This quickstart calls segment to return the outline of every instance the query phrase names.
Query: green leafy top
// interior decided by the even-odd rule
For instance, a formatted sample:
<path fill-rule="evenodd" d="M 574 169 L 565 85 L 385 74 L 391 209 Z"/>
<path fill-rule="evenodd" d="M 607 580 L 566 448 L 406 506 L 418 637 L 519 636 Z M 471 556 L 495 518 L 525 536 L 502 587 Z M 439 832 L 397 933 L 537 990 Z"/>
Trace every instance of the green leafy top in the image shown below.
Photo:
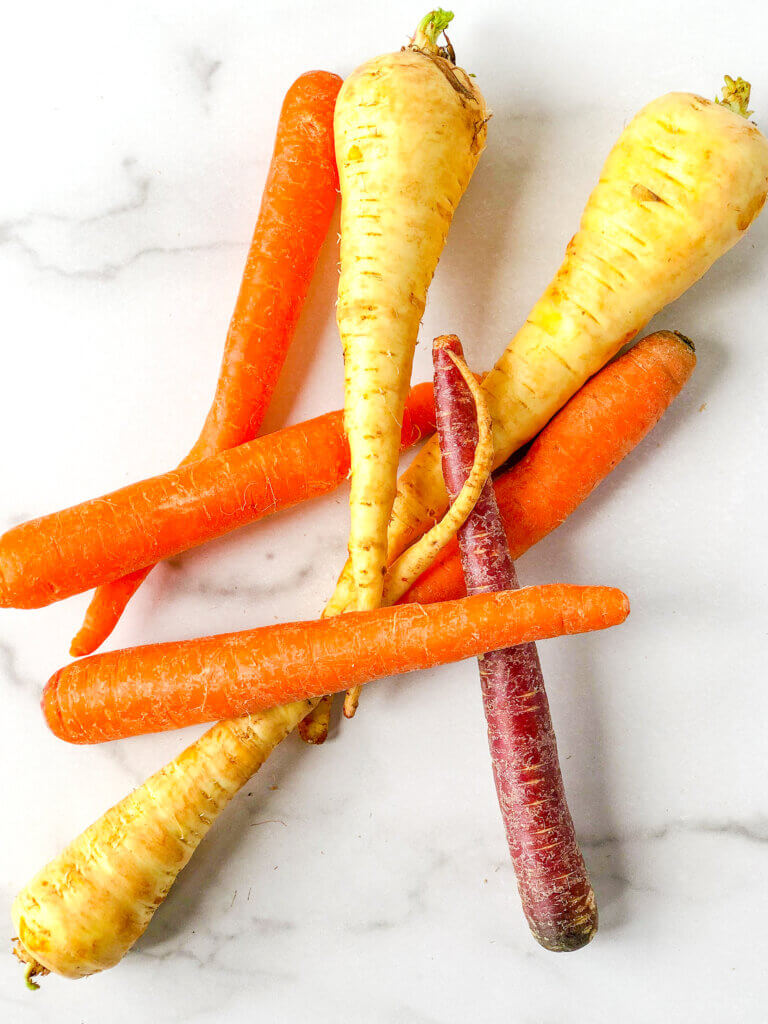
<path fill-rule="evenodd" d="M 454 18 L 453 12 L 439 8 L 429 12 L 421 21 L 418 26 L 411 45 L 418 49 L 426 50 L 434 53 L 438 53 L 437 39 L 445 30 Z"/>
<path fill-rule="evenodd" d="M 753 111 L 748 110 L 751 90 L 751 84 L 739 77 L 734 80 L 731 76 L 725 75 L 725 85 L 722 90 L 722 98 L 717 98 L 715 102 L 746 118 L 750 117 Z"/>

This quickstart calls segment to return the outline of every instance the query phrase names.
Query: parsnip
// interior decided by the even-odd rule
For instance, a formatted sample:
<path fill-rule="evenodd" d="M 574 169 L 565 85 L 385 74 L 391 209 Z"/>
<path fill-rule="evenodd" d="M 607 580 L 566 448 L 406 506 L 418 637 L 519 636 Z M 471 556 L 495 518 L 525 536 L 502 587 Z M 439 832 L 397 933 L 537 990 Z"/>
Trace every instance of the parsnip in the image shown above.
<path fill-rule="evenodd" d="M 559 408 L 661 309 L 682 294 L 743 236 L 764 205 L 768 188 L 768 141 L 747 118 L 748 85 L 728 78 L 722 101 L 714 102 L 689 93 L 671 93 L 650 103 L 628 124 L 607 160 L 558 272 L 482 385 L 493 424 L 497 466 L 538 433 Z M 400 480 L 389 526 L 388 558 L 391 562 L 439 517 L 447 502 L 437 440 L 428 443 Z M 348 562 L 328 608 L 336 614 L 356 604 L 355 579 Z"/>
<path fill-rule="evenodd" d="M 69 978 L 80 978 L 114 966 L 142 934 L 158 906 L 220 812 L 260 766 L 279 742 L 295 727 L 311 706 L 309 701 L 301 701 L 260 714 L 218 724 L 88 828 L 29 882 L 13 903 L 12 915 L 17 937 L 16 955 L 28 965 L 28 979 L 51 971 Z"/>
<path fill-rule="evenodd" d="M 381 603 L 387 544 L 387 528 L 396 486 L 400 427 L 416 342 L 427 294 L 456 208 L 468 184 L 484 144 L 488 116 L 482 96 L 467 73 L 456 67 L 448 51 L 439 49 L 436 40 L 453 16 L 439 9 L 426 16 L 409 47 L 370 60 L 347 78 L 340 92 L 335 113 L 335 139 L 341 191 L 341 264 L 337 316 L 345 356 L 345 425 L 351 450 L 350 547 L 351 570 L 357 582 L 357 610 L 375 609 Z"/>
<path fill-rule="evenodd" d="M 83 977 L 115 966 L 142 934 L 177 877 L 221 811 L 281 741 L 319 702 L 315 699 L 300 701 L 238 719 L 220 722 L 87 829 L 33 878 L 14 901 L 12 915 L 18 937 L 14 953 L 27 965 L 27 981 L 35 988 L 34 976 L 52 972 L 71 978 Z M 493 452 L 487 411 L 474 379 L 464 367 L 468 384 L 476 396 L 480 438 L 470 478 L 436 532 L 438 547 L 452 539 L 474 506 L 488 476 Z M 403 559 L 385 579 L 385 589 L 392 602 L 413 584 L 424 568 L 423 558 Z M 417 554 L 428 547 L 421 543 Z"/>
<path fill-rule="evenodd" d="M 493 420 L 497 462 L 539 430 L 561 404 L 660 308 L 687 288 L 741 237 L 764 204 L 768 182 L 768 141 L 738 113 L 689 94 L 673 94 L 651 103 L 627 128 L 610 157 L 558 274 L 483 386 Z M 298 702 L 257 716 L 218 724 L 178 758 L 102 818 L 37 875 L 18 897 L 12 912 L 19 937 L 17 952 L 36 974 L 49 970 L 75 978 L 113 966 L 137 939 L 219 811 L 315 702 Z M 390 554 L 394 557 L 430 525 L 446 502 L 437 447 L 431 446 L 417 459 L 399 491 L 390 531 Z M 328 611 L 344 610 L 354 592 L 345 573 Z"/>

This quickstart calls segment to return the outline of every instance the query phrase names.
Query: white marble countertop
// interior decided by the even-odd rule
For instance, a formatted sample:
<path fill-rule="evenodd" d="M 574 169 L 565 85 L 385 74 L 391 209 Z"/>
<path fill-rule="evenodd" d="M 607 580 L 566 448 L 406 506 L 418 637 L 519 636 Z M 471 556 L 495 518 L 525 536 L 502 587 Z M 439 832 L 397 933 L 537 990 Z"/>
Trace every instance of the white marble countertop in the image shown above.
<path fill-rule="evenodd" d="M 78 984 L 51 977 L 33 996 L 8 952 L 0 958 L 0 1018 L 10 1024 L 252 1021 L 399 1024 L 697 1021 L 760 1024 L 768 1013 L 765 922 L 768 915 L 768 789 L 764 764 L 768 601 L 766 297 L 768 214 L 746 239 L 653 325 L 680 329 L 696 340 L 700 363 L 688 387 L 659 427 L 568 523 L 519 562 L 523 581 L 610 582 L 629 592 L 633 615 L 620 630 L 541 645 L 569 799 L 601 906 L 601 932 L 578 955 L 554 956 L 536 947 L 522 919 L 491 780 L 475 667 L 471 662 L 369 688 L 354 724 L 338 725 L 320 750 L 288 739 L 219 821 L 136 948 L 117 969 Z M 317 65 L 346 74 L 366 57 L 402 44 L 420 12 L 412 3 L 309 2 L 20 3 L 5 15 L 0 50 L 4 153 L 0 166 L 0 437 L 0 529 L 169 467 L 190 447 L 206 410 L 258 203 L 281 98 L 296 74 Z M 459 5 L 452 37 L 462 63 L 476 74 L 494 111 L 487 151 L 460 209 L 432 290 L 414 376 L 429 375 L 428 338 L 448 330 L 459 332 L 475 366 L 490 365 L 554 271 L 610 145 L 631 113 L 670 88 L 714 94 L 725 71 L 751 78 L 756 120 L 768 127 L 767 17 L 762 0 L 743 0 L 735 17 L 700 2 L 502 4 L 475 0 Z M 0 861 L 5 947 L 13 894 L 63 844 L 183 746 L 194 730 L 90 748 L 68 748 L 46 732 L 37 706 L 42 684 L 61 663 L 87 601 L 84 595 L 38 612 L 0 611 L 1 763 L 6 785 Z M 184 637 L 319 614 L 343 557 L 347 510 L 344 491 L 211 545 L 156 570 L 119 627 L 114 645 Z M 271 429 L 341 404 L 342 369 L 333 311 L 336 248 L 329 244 L 269 419 Z"/>

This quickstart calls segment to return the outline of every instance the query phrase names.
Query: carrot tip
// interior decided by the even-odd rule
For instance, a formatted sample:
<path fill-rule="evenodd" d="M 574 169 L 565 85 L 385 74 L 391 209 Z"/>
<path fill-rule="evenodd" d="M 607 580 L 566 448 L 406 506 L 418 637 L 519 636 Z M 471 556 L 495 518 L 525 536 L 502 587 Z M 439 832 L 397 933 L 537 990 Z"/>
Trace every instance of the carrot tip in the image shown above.
<path fill-rule="evenodd" d="M 53 734 L 60 739 L 68 739 L 67 733 L 63 723 L 58 698 L 58 685 L 62 670 L 58 670 L 51 678 L 44 688 L 41 699 L 41 707 L 46 723 Z"/>
<path fill-rule="evenodd" d="M 544 948 L 552 952 L 572 952 L 582 948 L 591 942 L 598 930 L 597 913 L 596 907 L 594 911 L 586 920 L 575 923 L 547 928 L 542 928 L 540 924 L 534 925 L 529 921 L 532 933 L 537 942 Z"/>
<path fill-rule="evenodd" d="M 81 629 L 72 640 L 69 650 L 70 656 L 77 658 L 89 655 L 96 649 L 89 643 L 88 636 L 85 629 Z"/>
<path fill-rule="evenodd" d="M 696 351 L 694 343 L 690 338 L 686 336 L 682 333 L 678 331 L 673 331 L 672 334 L 678 339 L 686 345 L 694 352 Z"/>

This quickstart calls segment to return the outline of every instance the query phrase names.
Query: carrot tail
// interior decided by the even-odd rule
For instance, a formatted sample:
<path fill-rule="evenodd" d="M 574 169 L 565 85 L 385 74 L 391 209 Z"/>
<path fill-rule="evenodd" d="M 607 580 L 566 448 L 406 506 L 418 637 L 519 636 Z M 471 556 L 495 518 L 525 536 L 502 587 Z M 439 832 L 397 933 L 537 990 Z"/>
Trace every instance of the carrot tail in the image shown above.
<path fill-rule="evenodd" d="M 329 692 L 372 681 L 377 678 L 427 668 L 531 640 L 606 628 L 624 621 L 629 610 L 626 596 L 612 588 L 558 584 L 510 593 L 483 594 L 429 606 L 399 606 L 303 622 L 288 623 L 217 636 L 110 652 L 74 662 L 54 675 L 45 688 L 42 704 L 47 723 L 58 736 L 71 742 L 92 743 L 248 714 L 303 699 L 313 700 Z"/>
<path fill-rule="evenodd" d="M 150 566 L 139 570 L 109 584 L 100 586 L 95 592 L 87 609 L 82 626 L 71 642 L 70 651 L 71 656 L 78 657 L 89 655 L 101 646 L 114 630 L 130 600 L 154 567 Z"/>
<path fill-rule="evenodd" d="M 597 930 L 597 907 L 565 797 L 541 667 L 534 642 L 487 653 L 478 660 L 495 782 L 524 912 L 534 936 L 544 947 L 556 951 L 575 950 L 588 943 Z M 472 463 L 477 437 L 472 397 L 451 357 L 463 355 L 460 342 L 453 336 L 436 339 L 434 347 L 435 387 L 438 426 L 444 475 L 449 495 L 455 495 L 463 485 Z M 514 590 L 519 586 L 490 480 L 458 536 L 468 592 L 475 594 L 499 590 Z"/>
<path fill-rule="evenodd" d="M 299 318 L 335 206 L 338 181 L 334 152 L 333 115 L 342 80 L 336 75 L 318 70 L 300 76 L 287 92 L 280 116 L 270 170 L 233 317 L 230 325 L 216 393 L 200 436 L 186 461 L 193 461 L 240 444 L 257 435 L 279 376 Z M 139 580 L 110 582 L 90 604 L 84 625 L 71 646 L 80 654 L 91 653 L 107 639 L 150 567 Z"/>

